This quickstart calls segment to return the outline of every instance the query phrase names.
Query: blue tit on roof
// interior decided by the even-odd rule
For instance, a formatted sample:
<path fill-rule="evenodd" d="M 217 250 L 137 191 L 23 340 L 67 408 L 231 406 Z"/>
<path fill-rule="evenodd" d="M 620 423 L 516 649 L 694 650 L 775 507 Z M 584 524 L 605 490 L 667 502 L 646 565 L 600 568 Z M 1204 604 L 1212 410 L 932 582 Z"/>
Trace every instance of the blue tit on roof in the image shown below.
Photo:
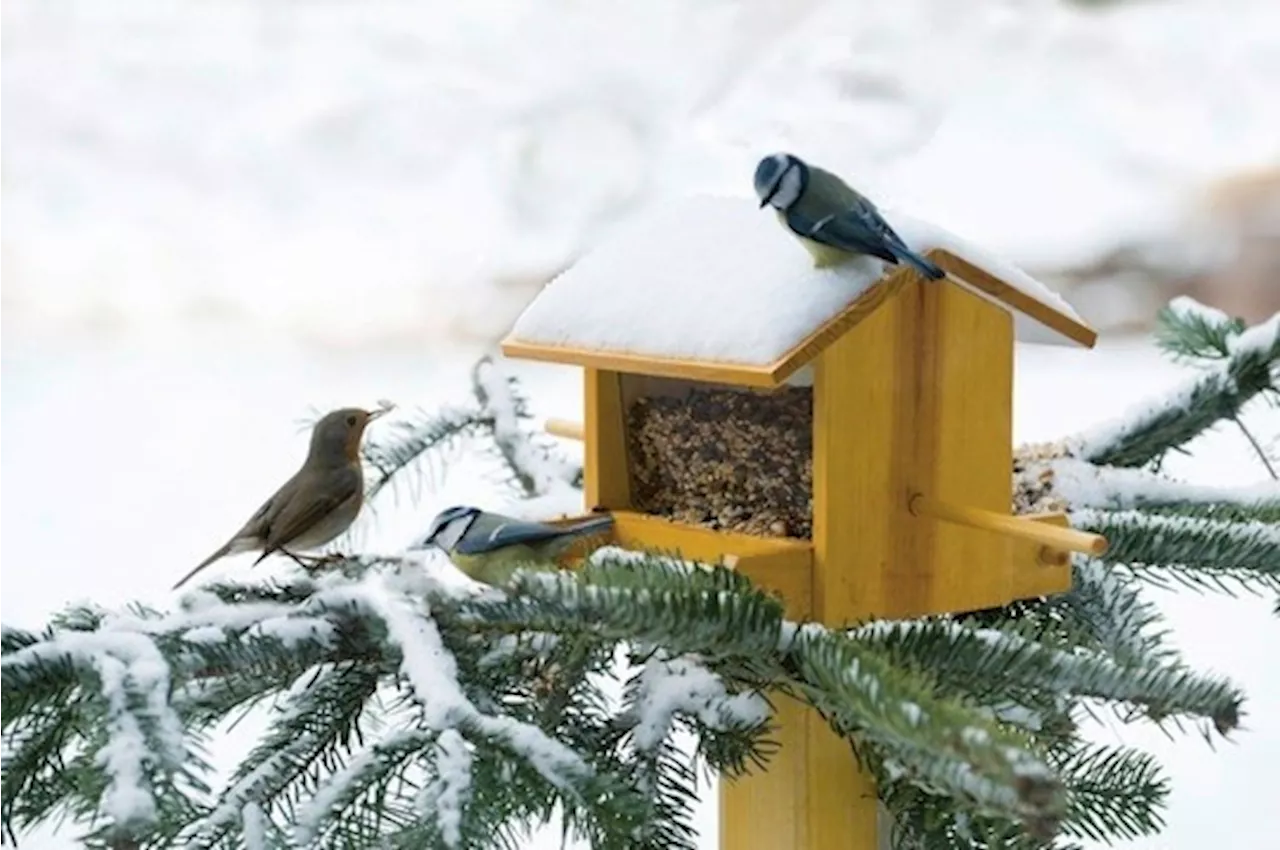
<path fill-rule="evenodd" d="M 827 267 L 846 261 L 852 255 L 869 255 L 894 265 L 905 263 L 929 279 L 938 280 L 945 277 L 945 272 L 935 264 L 909 248 L 883 217 L 875 205 L 833 173 L 810 165 L 792 154 L 776 153 L 762 158 L 755 171 L 754 185 L 761 207 L 772 206 L 783 224 L 812 255 L 816 266 Z"/>
<path fill-rule="evenodd" d="M 472 506 L 454 506 L 443 511 L 435 517 L 427 535 L 409 548 L 415 550 L 437 548 L 445 552 L 455 566 L 473 580 L 499 587 L 506 584 L 517 569 L 556 561 L 567 553 L 576 543 L 592 536 L 605 534 L 613 526 L 613 516 L 604 515 L 568 525 L 526 521 L 488 512 Z"/>

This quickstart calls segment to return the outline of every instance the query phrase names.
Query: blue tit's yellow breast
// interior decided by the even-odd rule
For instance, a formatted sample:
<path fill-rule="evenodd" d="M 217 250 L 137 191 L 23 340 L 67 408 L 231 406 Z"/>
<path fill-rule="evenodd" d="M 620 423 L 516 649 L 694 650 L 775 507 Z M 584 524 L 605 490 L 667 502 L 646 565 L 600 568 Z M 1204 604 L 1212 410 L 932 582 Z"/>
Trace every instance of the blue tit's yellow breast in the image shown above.
<path fill-rule="evenodd" d="M 798 241 L 812 257 L 814 268 L 826 268 L 838 265 L 849 260 L 852 255 L 847 251 L 820 243 L 796 233 L 790 226 L 785 212 L 774 210 L 780 225 Z"/>
<path fill-rule="evenodd" d="M 547 557 L 529 546 L 522 544 L 504 547 L 490 552 L 468 555 L 455 551 L 450 553 L 450 559 L 458 569 L 471 579 L 500 588 L 509 582 L 516 569 L 523 567 L 527 568 L 545 562 Z"/>

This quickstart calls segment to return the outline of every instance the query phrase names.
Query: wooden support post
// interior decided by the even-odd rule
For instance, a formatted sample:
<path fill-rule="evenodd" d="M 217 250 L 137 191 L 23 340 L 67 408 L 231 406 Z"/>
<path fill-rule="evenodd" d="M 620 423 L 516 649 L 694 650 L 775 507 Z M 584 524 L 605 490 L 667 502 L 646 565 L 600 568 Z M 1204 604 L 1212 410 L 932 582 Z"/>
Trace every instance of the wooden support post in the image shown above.
<path fill-rule="evenodd" d="M 813 618 L 832 627 L 867 617 L 896 616 L 926 600 L 909 575 L 912 564 L 897 557 L 905 543 L 912 432 L 903 425 L 914 402 L 910 392 L 918 358 L 918 281 L 913 278 L 849 333 L 831 343 L 814 364 Z M 813 710 L 779 698 L 776 718 L 782 747 L 766 772 L 721 785 L 721 848 L 727 850 L 767 847 L 773 850 L 875 850 L 879 846 L 878 801 L 873 780 L 859 769 L 849 746 Z"/>

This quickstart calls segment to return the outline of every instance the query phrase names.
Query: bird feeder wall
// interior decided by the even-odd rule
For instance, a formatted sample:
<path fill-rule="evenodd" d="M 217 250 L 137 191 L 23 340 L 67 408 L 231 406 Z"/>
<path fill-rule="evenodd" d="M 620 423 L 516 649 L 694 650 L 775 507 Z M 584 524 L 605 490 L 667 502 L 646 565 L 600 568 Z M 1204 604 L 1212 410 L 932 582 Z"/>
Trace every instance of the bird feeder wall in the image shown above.
<path fill-rule="evenodd" d="M 620 544 L 654 548 L 707 551 L 706 541 L 720 539 L 720 556 L 734 556 L 772 540 L 807 548 L 821 577 L 814 586 L 842 598 L 833 608 L 848 617 L 908 616 L 991 607 L 1070 587 L 1069 562 L 1024 539 L 937 515 L 935 505 L 959 504 L 995 517 L 1011 514 L 1013 327 L 1008 311 L 958 286 L 930 285 L 911 275 L 880 307 L 829 345 L 812 361 L 810 384 L 762 389 L 691 378 L 662 377 L 586 368 L 585 470 L 587 505 L 616 511 Z M 685 532 L 696 530 L 721 533 L 696 545 Z M 1063 525 L 1060 515 L 1028 518 Z"/>

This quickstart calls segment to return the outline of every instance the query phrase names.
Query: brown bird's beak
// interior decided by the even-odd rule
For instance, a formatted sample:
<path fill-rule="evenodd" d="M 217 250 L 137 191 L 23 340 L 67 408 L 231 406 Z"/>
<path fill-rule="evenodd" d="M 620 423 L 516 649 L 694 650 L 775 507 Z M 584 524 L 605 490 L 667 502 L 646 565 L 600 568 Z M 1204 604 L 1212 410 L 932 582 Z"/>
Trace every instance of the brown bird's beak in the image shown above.
<path fill-rule="evenodd" d="M 379 400 L 379 406 L 373 410 L 368 412 L 368 421 L 372 421 L 388 413 L 395 408 L 395 404 L 386 400 Z"/>

